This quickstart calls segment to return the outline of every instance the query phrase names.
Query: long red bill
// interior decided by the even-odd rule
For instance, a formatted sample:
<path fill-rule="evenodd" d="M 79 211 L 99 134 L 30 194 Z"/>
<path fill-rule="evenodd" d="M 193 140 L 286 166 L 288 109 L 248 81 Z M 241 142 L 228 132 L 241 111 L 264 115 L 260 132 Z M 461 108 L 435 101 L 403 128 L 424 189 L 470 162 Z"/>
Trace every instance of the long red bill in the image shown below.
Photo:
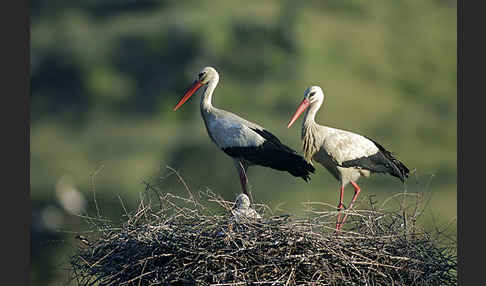
<path fill-rule="evenodd" d="M 174 108 L 173 110 L 175 111 L 187 101 L 202 85 L 202 83 L 201 82 L 196 80 L 186 92 L 182 98 Z"/>
<path fill-rule="evenodd" d="M 304 99 L 299 106 L 289 122 L 287 126 L 287 128 L 291 128 L 290 127 L 298 118 L 309 106 L 310 105 L 310 101 L 306 98 L 304 98 Z"/>

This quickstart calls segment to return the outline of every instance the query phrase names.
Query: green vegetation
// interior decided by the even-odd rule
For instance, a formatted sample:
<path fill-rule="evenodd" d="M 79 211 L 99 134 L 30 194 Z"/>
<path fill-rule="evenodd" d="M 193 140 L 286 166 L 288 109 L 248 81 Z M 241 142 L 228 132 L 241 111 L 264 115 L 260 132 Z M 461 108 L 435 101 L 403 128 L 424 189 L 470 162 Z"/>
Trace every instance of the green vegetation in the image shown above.
<path fill-rule="evenodd" d="M 285 126 L 309 85 L 320 85 L 326 94 L 325 105 L 317 116 L 319 123 L 368 135 L 390 149 L 414 172 L 404 187 L 395 178 L 378 175 L 360 181 L 363 201 L 371 194 L 378 202 L 404 190 L 421 193 L 430 201 L 421 221 L 427 228 L 442 227 L 452 222 L 450 229 L 452 238 L 456 235 L 456 141 L 457 137 L 456 72 L 456 1 L 245 1 L 243 5 L 228 1 L 83 1 L 78 4 L 53 0 L 31 2 L 31 126 L 30 130 L 32 221 L 32 285 L 57 285 L 67 282 L 67 273 L 63 270 L 74 244 L 73 235 L 55 230 L 79 231 L 86 228 L 81 219 L 71 214 L 61 198 L 66 188 L 59 183 L 63 178 L 82 194 L 86 201 L 84 213 L 94 214 L 93 195 L 93 177 L 96 199 L 104 215 L 120 221 L 124 220 L 120 197 L 128 210 L 136 208 L 143 181 L 155 182 L 161 190 L 177 194 L 186 191 L 177 178 L 167 171 L 166 165 L 176 169 L 193 191 L 210 189 L 231 202 L 240 191 L 238 177 L 230 159 L 209 140 L 199 114 L 199 98 L 195 96 L 175 113 L 171 110 L 201 68 L 208 65 L 218 68 L 221 79 L 214 96 L 214 104 L 263 125 L 288 145 L 300 151 L 300 120 L 289 130 Z M 339 185 L 322 166 L 316 166 L 317 171 L 309 184 L 283 173 L 260 167 L 250 168 L 249 176 L 254 198 L 273 207 L 279 204 L 289 212 L 302 212 L 302 202 L 315 200 L 337 205 Z M 344 200 L 349 201 L 353 192 L 347 188 Z"/>

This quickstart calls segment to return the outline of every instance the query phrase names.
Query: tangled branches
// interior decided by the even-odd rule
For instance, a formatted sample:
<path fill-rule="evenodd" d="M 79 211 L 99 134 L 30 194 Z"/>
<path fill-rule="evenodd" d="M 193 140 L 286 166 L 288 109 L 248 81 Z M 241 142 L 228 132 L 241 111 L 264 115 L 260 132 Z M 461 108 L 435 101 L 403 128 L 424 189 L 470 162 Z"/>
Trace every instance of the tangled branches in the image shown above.
<path fill-rule="evenodd" d="M 303 285 L 457 285 L 456 257 L 448 253 L 446 248 L 437 246 L 437 239 L 418 229 L 404 211 L 386 213 L 375 209 L 354 211 L 350 215 L 349 225 L 353 231 L 345 231 L 336 237 L 334 231 L 336 211 L 317 211 L 311 203 L 307 205 L 309 215 L 304 218 L 273 215 L 271 209 L 264 205 L 253 206 L 263 217 L 259 219 L 236 220 L 231 211 L 235 203 L 223 200 L 208 190 L 185 198 L 168 193 L 158 194 L 155 201 L 143 199 L 138 210 L 128 216 L 128 220 L 121 227 L 113 227 L 106 220 L 89 218 L 97 233 L 89 238 L 83 238 L 76 253 L 71 259 L 72 277 L 81 285 Z"/>

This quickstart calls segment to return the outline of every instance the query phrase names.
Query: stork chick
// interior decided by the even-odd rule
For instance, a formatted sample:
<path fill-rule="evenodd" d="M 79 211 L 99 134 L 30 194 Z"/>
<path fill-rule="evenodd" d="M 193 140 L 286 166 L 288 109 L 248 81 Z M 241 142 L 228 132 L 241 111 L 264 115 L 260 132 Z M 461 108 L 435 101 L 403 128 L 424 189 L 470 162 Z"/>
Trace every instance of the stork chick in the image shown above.
<path fill-rule="evenodd" d="M 250 207 L 250 201 L 248 196 L 244 194 L 239 194 L 236 198 L 235 202 L 235 206 L 231 211 L 235 220 L 238 222 L 241 222 L 250 219 L 259 219 L 262 217 L 255 210 Z"/>

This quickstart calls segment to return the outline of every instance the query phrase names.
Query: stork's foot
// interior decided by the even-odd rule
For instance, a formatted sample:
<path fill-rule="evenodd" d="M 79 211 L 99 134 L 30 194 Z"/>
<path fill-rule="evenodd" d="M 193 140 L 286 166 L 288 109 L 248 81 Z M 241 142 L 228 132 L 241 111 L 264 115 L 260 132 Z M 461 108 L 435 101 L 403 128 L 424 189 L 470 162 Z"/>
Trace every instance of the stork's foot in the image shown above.
<path fill-rule="evenodd" d="M 339 232 L 342 226 L 342 222 L 340 222 L 340 216 L 339 214 L 338 220 L 336 224 L 336 232 Z"/>
<path fill-rule="evenodd" d="M 341 231 L 342 223 L 338 222 L 337 224 L 336 222 L 336 228 L 334 232 L 334 235 L 337 236 L 339 235 Z"/>
<path fill-rule="evenodd" d="M 341 214 L 342 216 L 341 210 L 345 208 L 345 207 L 341 201 L 337 207 L 337 211 L 339 212 L 337 217 L 336 230 L 336 234 L 338 233 L 341 227 L 343 222 L 341 220 Z"/>

